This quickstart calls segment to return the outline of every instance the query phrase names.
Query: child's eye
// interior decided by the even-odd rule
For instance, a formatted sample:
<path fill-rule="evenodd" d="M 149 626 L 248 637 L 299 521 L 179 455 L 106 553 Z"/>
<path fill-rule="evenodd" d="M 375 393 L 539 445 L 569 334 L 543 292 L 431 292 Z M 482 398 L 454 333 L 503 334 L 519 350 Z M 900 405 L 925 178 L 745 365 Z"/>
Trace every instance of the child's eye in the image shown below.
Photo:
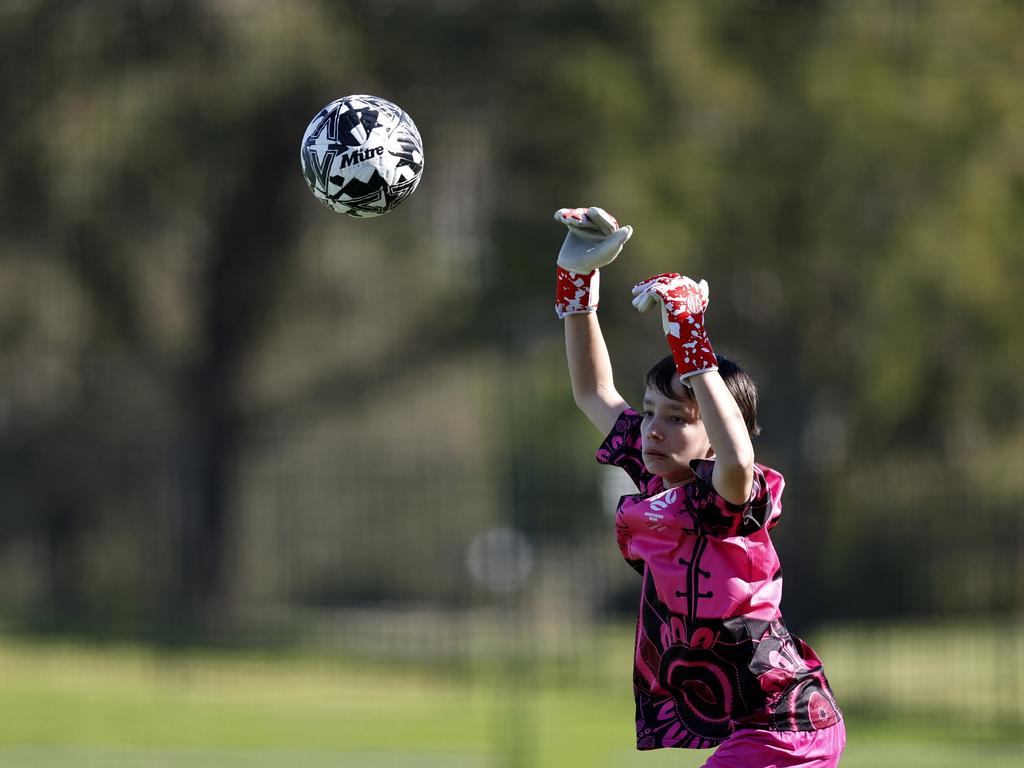
<path fill-rule="evenodd" d="M 680 416 L 671 416 L 670 421 L 675 424 L 681 424 L 685 423 L 685 419 Z"/>
<path fill-rule="evenodd" d="M 652 411 L 647 410 L 642 411 L 642 415 L 644 419 L 651 418 L 653 415 Z"/>

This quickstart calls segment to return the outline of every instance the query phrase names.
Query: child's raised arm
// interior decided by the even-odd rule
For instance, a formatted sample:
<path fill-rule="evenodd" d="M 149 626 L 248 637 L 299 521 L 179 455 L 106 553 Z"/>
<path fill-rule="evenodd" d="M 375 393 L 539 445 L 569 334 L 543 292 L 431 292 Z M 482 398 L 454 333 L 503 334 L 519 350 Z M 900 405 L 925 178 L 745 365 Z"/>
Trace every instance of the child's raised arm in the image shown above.
<path fill-rule="evenodd" d="M 707 434 L 715 453 L 715 463 L 712 480 L 715 491 L 723 498 L 734 504 L 744 504 L 749 500 L 753 481 L 754 454 L 749 432 L 740 409 L 718 372 L 718 365 L 704 326 L 704 314 L 708 305 L 708 284 L 703 280 L 699 283 L 675 273 L 667 273 L 650 278 L 634 286 L 634 306 L 643 313 L 658 303 L 661 307 L 663 328 L 681 381 L 692 388 Z"/>
<path fill-rule="evenodd" d="M 615 219 L 600 208 L 562 209 L 555 213 L 555 219 L 566 225 L 569 231 L 559 253 L 557 265 L 556 312 L 565 322 L 566 353 L 574 399 L 579 408 L 602 433 L 609 432 L 626 404 L 614 387 L 611 363 L 596 314 L 599 298 L 599 268 L 611 264 L 633 232 L 630 227 L 619 227 Z"/>

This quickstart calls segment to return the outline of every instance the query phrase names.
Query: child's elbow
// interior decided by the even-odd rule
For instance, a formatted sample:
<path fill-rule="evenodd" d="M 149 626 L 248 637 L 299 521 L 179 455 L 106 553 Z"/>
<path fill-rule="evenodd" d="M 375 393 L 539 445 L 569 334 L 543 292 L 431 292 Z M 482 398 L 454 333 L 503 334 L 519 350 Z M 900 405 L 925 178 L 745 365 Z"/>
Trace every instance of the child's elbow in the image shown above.
<path fill-rule="evenodd" d="M 742 452 L 723 461 L 721 457 L 716 461 L 716 490 L 731 503 L 738 504 L 745 503 L 749 498 L 753 486 L 754 472 L 754 458 L 752 449 L 749 453 Z"/>
<path fill-rule="evenodd" d="M 573 390 L 573 396 L 574 402 L 578 409 L 585 414 L 589 413 L 594 399 L 593 393 L 586 393 Z"/>
<path fill-rule="evenodd" d="M 744 476 L 752 478 L 755 461 L 753 445 L 750 440 L 737 439 L 728 442 L 725 450 L 716 453 L 716 459 L 722 470 L 727 472 L 731 476 Z"/>
<path fill-rule="evenodd" d="M 752 480 L 755 462 L 754 450 L 751 443 L 747 441 L 738 448 L 735 459 L 735 463 L 737 471 L 741 471 L 744 475 Z"/>

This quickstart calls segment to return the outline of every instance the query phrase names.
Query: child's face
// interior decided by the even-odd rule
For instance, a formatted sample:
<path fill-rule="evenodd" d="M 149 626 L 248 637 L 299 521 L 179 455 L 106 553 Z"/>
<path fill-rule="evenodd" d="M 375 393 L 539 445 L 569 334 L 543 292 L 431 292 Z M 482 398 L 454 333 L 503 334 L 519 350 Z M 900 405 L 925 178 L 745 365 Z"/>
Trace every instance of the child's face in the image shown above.
<path fill-rule="evenodd" d="M 641 429 L 643 460 L 648 470 L 662 478 L 666 488 L 681 485 L 694 477 L 693 472 L 689 465 L 690 460 L 708 458 L 714 454 L 695 400 L 685 393 L 684 387 L 678 379 L 674 379 L 672 387 L 678 399 L 668 398 L 654 387 L 648 387 L 645 391 Z"/>

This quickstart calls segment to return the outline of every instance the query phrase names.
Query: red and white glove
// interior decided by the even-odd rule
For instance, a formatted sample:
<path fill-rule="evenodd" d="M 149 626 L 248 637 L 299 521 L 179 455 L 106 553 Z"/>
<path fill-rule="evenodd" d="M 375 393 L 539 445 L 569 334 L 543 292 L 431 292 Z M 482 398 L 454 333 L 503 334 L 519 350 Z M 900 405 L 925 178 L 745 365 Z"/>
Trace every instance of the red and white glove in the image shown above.
<path fill-rule="evenodd" d="M 611 264 L 633 232 L 630 226 L 619 227 L 615 218 L 599 207 L 585 208 L 562 208 L 554 214 L 555 220 L 565 224 L 569 231 L 561 248 L 557 262 L 555 311 L 560 319 L 571 314 L 594 312 L 597 308 L 599 299 L 599 268 Z"/>
<path fill-rule="evenodd" d="M 632 291 L 635 297 L 632 303 L 638 311 L 645 312 L 657 303 L 661 306 L 663 328 L 681 380 L 700 373 L 718 370 L 717 360 L 706 333 L 703 317 L 709 302 L 708 284 L 704 279 L 698 283 L 677 273 L 667 273 L 654 276 L 635 285 Z"/>

